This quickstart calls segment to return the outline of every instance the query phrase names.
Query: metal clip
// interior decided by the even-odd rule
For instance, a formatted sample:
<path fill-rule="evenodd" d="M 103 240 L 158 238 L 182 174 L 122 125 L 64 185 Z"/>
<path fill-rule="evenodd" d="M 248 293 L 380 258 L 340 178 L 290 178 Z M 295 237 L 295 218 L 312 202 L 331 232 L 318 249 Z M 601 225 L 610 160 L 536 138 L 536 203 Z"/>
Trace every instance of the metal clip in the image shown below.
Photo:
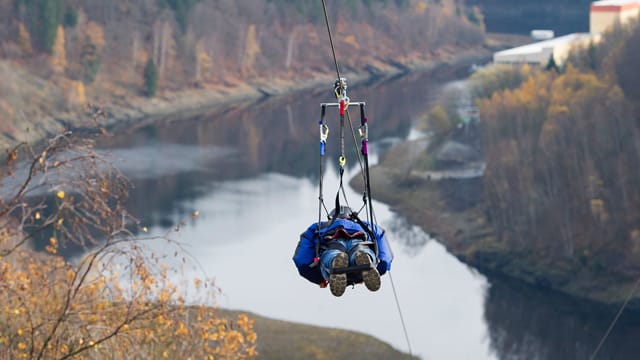
<path fill-rule="evenodd" d="M 334 85 L 334 92 L 336 96 L 336 98 L 346 100 L 348 103 L 348 98 L 346 93 L 347 89 L 347 82 L 346 78 L 342 77 L 340 78 L 335 80 Z"/>
<path fill-rule="evenodd" d="M 328 126 L 324 124 L 321 124 L 320 127 L 320 141 L 322 142 L 326 142 L 327 138 L 328 138 L 329 130 Z"/>
<path fill-rule="evenodd" d="M 368 140 L 368 126 L 366 123 L 358 128 L 358 132 L 361 139 Z"/>

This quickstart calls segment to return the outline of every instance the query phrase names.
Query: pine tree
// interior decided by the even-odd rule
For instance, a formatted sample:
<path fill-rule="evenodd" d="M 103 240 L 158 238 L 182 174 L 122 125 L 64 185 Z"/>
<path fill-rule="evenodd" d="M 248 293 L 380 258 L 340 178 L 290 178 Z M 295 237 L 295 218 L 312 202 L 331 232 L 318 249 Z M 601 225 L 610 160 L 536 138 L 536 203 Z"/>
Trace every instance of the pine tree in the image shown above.
<path fill-rule="evenodd" d="M 551 54 L 548 61 L 547 65 L 545 66 L 545 70 L 549 71 L 553 70 L 557 73 L 561 72 L 554 58 L 553 54 Z"/>
<path fill-rule="evenodd" d="M 32 0 L 27 2 L 27 13 L 30 20 L 30 31 L 33 36 L 37 48 L 50 53 L 52 49 L 55 40 L 58 27 L 62 20 L 63 10 L 62 0 Z"/>
<path fill-rule="evenodd" d="M 156 93 L 157 89 L 158 71 L 153 59 L 149 58 L 145 66 L 144 71 L 144 82 L 145 92 L 146 96 L 150 97 L 154 97 Z"/>

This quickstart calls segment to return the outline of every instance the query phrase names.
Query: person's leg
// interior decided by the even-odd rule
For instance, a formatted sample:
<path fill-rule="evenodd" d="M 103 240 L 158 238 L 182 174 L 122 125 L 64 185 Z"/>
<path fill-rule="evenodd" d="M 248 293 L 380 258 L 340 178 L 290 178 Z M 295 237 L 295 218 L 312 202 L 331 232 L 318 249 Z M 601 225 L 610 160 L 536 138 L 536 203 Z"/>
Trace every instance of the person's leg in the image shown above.
<path fill-rule="evenodd" d="M 341 251 L 337 249 L 327 249 L 321 253 L 320 258 L 320 267 L 322 275 L 325 280 L 329 281 L 329 277 L 331 273 L 331 269 L 334 267 L 332 263 L 337 254 L 339 254 Z"/>
<path fill-rule="evenodd" d="M 350 239 L 345 242 L 346 247 L 347 251 L 350 255 L 349 261 L 349 265 L 362 265 L 360 264 L 356 264 L 356 254 L 362 252 L 366 253 L 370 258 L 372 263 L 375 263 L 376 257 L 374 252 L 369 246 L 363 245 L 359 249 L 355 250 L 354 248 L 364 241 L 360 239 Z"/>
<path fill-rule="evenodd" d="M 321 254 L 320 258 L 322 275 L 329 283 L 330 290 L 334 296 L 340 296 L 344 294 L 347 284 L 347 276 L 345 273 L 337 274 L 332 274 L 332 269 L 338 268 L 349 267 L 349 261 L 348 256 L 345 252 L 335 249 L 328 249 Z"/>
<path fill-rule="evenodd" d="M 370 291 L 378 291 L 381 285 L 381 282 L 379 273 L 375 267 L 376 261 L 376 257 L 374 251 L 367 246 L 362 246 L 355 251 L 351 251 L 355 247 L 363 240 L 355 239 L 348 244 L 351 253 L 350 264 L 361 265 L 373 265 L 371 269 L 362 271 L 362 278 L 365 285 Z"/>

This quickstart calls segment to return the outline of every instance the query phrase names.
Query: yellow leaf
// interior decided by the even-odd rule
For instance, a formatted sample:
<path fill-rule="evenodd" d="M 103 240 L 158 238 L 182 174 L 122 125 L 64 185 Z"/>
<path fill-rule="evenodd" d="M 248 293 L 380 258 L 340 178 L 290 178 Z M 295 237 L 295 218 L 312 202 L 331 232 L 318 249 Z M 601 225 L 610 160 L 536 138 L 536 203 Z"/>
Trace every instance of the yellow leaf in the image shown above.
<path fill-rule="evenodd" d="M 27 349 L 26 348 L 26 344 L 25 344 L 21 342 L 18 344 L 18 348 L 21 350 Z"/>
<path fill-rule="evenodd" d="M 58 198 L 63 199 L 64 199 L 65 195 L 65 192 L 63 191 L 58 191 L 56 195 L 57 195 Z"/>

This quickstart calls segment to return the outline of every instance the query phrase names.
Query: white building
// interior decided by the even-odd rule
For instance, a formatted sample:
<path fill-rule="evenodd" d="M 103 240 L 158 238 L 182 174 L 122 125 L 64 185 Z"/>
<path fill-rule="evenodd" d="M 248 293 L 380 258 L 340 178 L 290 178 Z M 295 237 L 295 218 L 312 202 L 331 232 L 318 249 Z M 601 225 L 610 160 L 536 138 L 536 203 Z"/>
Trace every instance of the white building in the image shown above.
<path fill-rule="evenodd" d="M 636 17 L 640 16 L 640 0 L 603 0 L 592 2 L 590 9 L 590 33 L 575 33 L 510 49 L 505 50 L 494 53 L 493 58 L 493 63 L 512 64 L 519 64 L 524 63 L 546 65 L 552 56 L 557 65 L 561 65 L 566 59 L 571 49 L 577 46 L 586 46 L 591 42 L 597 42 L 600 38 L 600 34 L 617 22 L 625 23 Z"/>
<path fill-rule="evenodd" d="M 558 65 L 562 64 L 567 57 L 571 48 L 579 44 L 588 45 L 592 38 L 592 35 L 588 33 L 575 33 L 518 47 L 501 51 L 494 53 L 493 58 L 493 63 L 504 64 L 525 63 L 545 66 L 553 55 L 554 60 Z"/>
<path fill-rule="evenodd" d="M 606 31 L 612 25 L 617 22 L 624 24 L 640 15 L 640 0 L 603 0 L 592 2 L 590 9 L 590 32 L 594 34 L 600 34 Z"/>

